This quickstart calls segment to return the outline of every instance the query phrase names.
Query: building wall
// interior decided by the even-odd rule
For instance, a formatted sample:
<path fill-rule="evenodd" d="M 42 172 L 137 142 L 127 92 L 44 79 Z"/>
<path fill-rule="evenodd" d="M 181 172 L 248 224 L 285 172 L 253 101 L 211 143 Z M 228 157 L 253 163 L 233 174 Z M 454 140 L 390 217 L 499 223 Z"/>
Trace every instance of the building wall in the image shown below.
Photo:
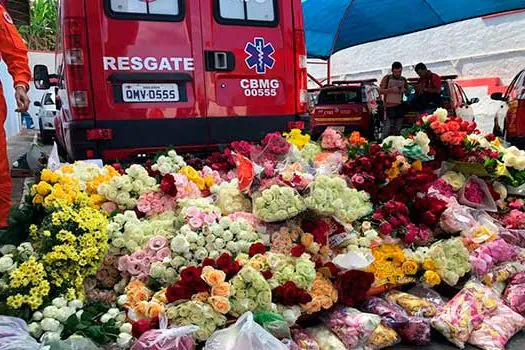
<path fill-rule="evenodd" d="M 520 70 L 525 69 L 525 12 L 516 12 L 505 15 L 484 17 L 451 24 L 424 31 L 361 45 L 341 51 L 333 55 L 331 61 L 332 79 L 347 80 L 375 78 L 379 79 L 390 71 L 392 61 L 400 61 L 404 66 L 404 76 L 415 77 L 414 66 L 419 62 L 423 62 L 433 71 L 442 75 L 454 74 L 463 80 L 478 77 L 496 77 L 501 79 L 500 85 L 507 85 Z M 490 130 L 492 117 L 501 104 L 490 100 L 488 94 L 492 87 L 483 85 L 478 87 L 469 86 L 465 89 L 469 97 L 479 97 L 481 102 L 473 107 L 480 123 L 484 124 L 486 130 Z M 310 64 L 308 68 L 309 73 L 320 80 L 326 78 L 326 65 Z M 316 87 L 311 81 L 309 87 Z"/>

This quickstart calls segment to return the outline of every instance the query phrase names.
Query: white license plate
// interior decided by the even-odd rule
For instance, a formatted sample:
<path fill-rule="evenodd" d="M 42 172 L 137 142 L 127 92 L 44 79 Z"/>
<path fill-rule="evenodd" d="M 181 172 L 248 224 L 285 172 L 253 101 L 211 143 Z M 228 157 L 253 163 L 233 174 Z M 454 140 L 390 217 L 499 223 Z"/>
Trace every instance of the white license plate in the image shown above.
<path fill-rule="evenodd" d="M 176 84 L 122 84 L 122 96 L 124 102 L 137 102 L 141 103 L 146 102 L 178 102 L 180 99 L 178 85 Z"/>

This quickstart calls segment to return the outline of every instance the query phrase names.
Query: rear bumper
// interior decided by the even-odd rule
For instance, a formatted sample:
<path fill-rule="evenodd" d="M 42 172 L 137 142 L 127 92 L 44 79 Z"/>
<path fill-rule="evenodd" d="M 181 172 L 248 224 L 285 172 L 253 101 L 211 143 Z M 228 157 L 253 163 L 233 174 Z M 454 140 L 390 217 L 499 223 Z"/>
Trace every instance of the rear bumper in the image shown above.
<path fill-rule="evenodd" d="M 254 142 L 259 141 L 268 133 L 278 131 L 286 131 L 289 122 L 301 120 L 309 127 L 309 116 L 301 116 L 292 115 L 286 116 L 227 117 L 169 119 L 129 120 L 117 121 L 113 120 L 91 121 L 76 121 L 67 123 L 64 128 L 66 148 L 70 157 L 76 160 L 86 158 L 89 152 L 97 158 L 102 158 L 106 160 L 124 159 L 129 158 L 141 153 L 148 153 L 171 147 L 192 150 L 206 149 L 214 145 L 228 144 L 237 140 L 244 140 Z M 95 128 L 111 129 L 113 136 L 112 140 L 92 141 L 86 141 L 86 130 Z"/>

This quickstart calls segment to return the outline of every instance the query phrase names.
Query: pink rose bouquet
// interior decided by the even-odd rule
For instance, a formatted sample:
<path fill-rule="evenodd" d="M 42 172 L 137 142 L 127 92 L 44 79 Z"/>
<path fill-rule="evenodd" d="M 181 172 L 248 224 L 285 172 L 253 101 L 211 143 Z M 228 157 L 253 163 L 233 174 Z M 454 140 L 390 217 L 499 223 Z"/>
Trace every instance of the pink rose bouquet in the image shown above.
<path fill-rule="evenodd" d="M 171 257 L 172 252 L 170 247 L 166 238 L 161 236 L 155 236 L 149 239 L 147 246 L 143 250 L 137 251 L 131 254 L 120 257 L 118 263 L 118 269 L 122 272 L 128 273 L 132 276 L 144 281 L 148 276 L 152 264 L 156 262 L 162 262 L 166 258 Z"/>
<path fill-rule="evenodd" d="M 173 211 L 177 208 L 177 203 L 175 197 L 170 196 L 160 192 L 148 192 L 140 196 L 137 205 L 137 209 L 142 213 L 149 217 L 158 215 L 168 211 Z"/>

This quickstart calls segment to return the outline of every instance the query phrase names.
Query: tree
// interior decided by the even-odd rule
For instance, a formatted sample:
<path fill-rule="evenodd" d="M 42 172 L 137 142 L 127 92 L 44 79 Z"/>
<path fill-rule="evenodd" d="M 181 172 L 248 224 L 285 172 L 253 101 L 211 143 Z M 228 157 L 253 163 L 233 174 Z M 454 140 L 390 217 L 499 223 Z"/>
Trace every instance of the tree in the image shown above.
<path fill-rule="evenodd" d="M 23 25 L 19 27 L 19 32 L 26 41 L 27 45 L 30 50 L 47 50 L 54 51 L 56 43 L 57 23 L 57 0 L 34 0 L 31 4 L 31 19 L 29 25 Z"/>

